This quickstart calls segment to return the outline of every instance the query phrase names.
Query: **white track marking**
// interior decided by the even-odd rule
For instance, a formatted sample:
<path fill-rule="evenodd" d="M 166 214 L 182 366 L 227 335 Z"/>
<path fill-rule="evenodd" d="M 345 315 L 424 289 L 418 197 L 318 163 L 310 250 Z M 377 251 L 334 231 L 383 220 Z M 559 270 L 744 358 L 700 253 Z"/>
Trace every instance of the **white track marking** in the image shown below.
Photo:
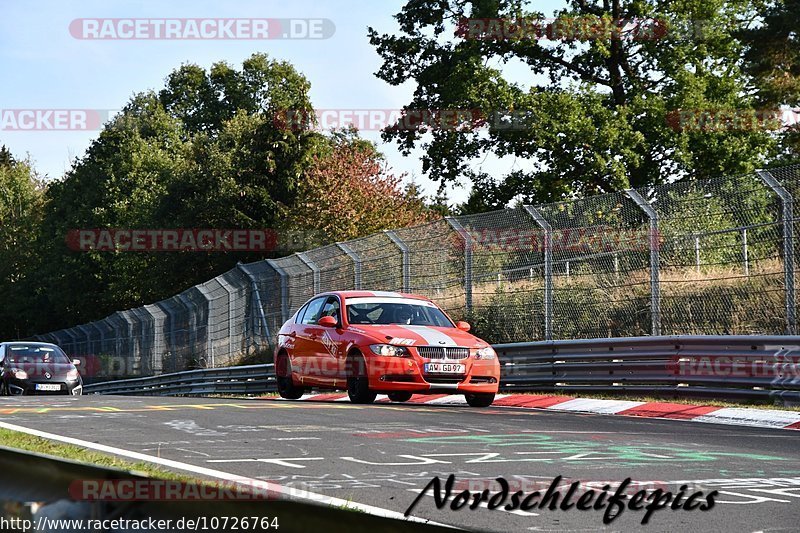
<path fill-rule="evenodd" d="M 208 463 L 229 463 L 252 462 L 272 463 L 281 466 L 296 468 L 306 468 L 305 465 L 298 464 L 293 461 L 313 461 L 324 460 L 324 457 L 303 457 L 299 458 L 266 458 L 252 459 L 248 458 L 242 459 L 227 459 L 207 460 Z"/>
<path fill-rule="evenodd" d="M 334 507 L 348 508 L 383 517 L 422 523 L 428 523 L 446 527 L 455 527 L 412 516 L 406 517 L 400 512 L 320 494 L 284 486 L 274 483 L 207 468 L 105 445 L 37 430 L 0 421 L 0 428 L 6 429 L 106 453 L 155 464 L 169 468 L 185 471 L 204 476 L 239 483 L 246 487 L 256 487 L 286 499 L 301 500 Z"/>
<path fill-rule="evenodd" d="M 637 401 L 613 400 L 591 399 L 576 399 L 553 405 L 547 409 L 562 411 L 570 411 L 585 412 L 603 414 L 613 414 L 646 404 L 646 402 Z"/>
<path fill-rule="evenodd" d="M 691 420 L 701 422 L 711 422 L 724 424 L 741 425 L 755 425 L 782 428 L 795 423 L 800 422 L 800 412 L 771 410 L 765 410 L 741 408 L 722 408 L 715 411 L 696 417 Z"/>

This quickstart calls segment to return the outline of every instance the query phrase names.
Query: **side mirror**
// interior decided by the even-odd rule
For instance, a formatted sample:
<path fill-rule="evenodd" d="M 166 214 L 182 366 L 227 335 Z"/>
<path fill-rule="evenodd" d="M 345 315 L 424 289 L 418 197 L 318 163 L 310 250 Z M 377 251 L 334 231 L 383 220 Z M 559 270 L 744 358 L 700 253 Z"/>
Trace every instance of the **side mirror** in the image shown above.
<path fill-rule="evenodd" d="M 471 327 L 469 323 L 464 321 L 458 321 L 456 325 L 457 329 L 467 332 L 471 329 Z"/>
<path fill-rule="evenodd" d="M 325 327 L 336 327 L 336 326 L 338 322 L 336 318 L 332 316 L 322 316 L 318 321 L 318 325 Z"/>
<path fill-rule="evenodd" d="M 78 359 L 74 359 L 73 358 L 72 363 L 75 366 L 79 366 L 81 363 L 82 362 Z"/>

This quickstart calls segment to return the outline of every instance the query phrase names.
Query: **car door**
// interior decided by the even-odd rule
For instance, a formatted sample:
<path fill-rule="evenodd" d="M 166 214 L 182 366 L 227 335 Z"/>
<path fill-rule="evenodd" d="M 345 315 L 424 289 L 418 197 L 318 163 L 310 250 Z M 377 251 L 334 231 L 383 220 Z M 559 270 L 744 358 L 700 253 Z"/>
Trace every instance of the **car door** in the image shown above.
<path fill-rule="evenodd" d="M 329 296 L 326 300 L 317 319 L 327 316 L 335 317 L 337 323 L 337 327 L 325 327 L 317 324 L 308 326 L 313 349 L 309 357 L 314 357 L 308 361 L 309 372 L 313 374 L 313 380 L 322 385 L 335 387 L 339 377 L 339 355 L 340 333 L 342 324 L 340 303 L 337 296 Z"/>
<path fill-rule="evenodd" d="M 312 366 L 315 362 L 315 353 L 318 349 L 318 332 L 320 328 L 317 324 L 322 312 L 322 308 L 328 297 L 320 297 L 310 301 L 305 308 L 305 312 L 298 319 L 295 330 L 294 349 L 291 354 L 292 364 L 293 369 L 303 381 L 308 380 L 315 381 L 317 373 Z"/>

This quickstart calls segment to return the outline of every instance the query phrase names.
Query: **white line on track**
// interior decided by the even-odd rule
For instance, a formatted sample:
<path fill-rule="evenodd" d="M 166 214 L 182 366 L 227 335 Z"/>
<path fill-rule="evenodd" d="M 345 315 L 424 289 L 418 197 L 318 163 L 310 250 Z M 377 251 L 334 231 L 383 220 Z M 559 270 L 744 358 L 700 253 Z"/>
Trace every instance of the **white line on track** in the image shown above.
<path fill-rule="evenodd" d="M 6 429 L 106 453 L 155 464 L 169 468 L 185 471 L 200 475 L 241 484 L 246 487 L 256 487 L 286 499 L 301 500 L 334 507 L 354 509 L 377 516 L 454 528 L 455 526 L 443 524 L 412 516 L 406 517 L 400 512 L 320 494 L 284 486 L 274 483 L 198 466 L 92 442 L 41 431 L 0 421 L 0 428 Z"/>

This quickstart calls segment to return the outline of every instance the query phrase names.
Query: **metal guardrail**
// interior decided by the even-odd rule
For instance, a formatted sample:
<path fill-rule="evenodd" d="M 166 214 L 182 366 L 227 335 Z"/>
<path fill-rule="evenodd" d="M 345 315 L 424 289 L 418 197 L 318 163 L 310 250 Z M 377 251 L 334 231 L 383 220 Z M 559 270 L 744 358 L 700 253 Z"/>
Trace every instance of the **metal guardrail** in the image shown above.
<path fill-rule="evenodd" d="M 188 481 L 193 476 L 186 476 L 187 484 L 205 483 L 220 490 L 209 492 L 210 497 L 202 497 L 203 490 L 166 490 L 171 497 L 143 497 L 114 499 L 120 481 L 142 483 L 145 488 L 144 494 L 153 494 L 159 482 L 127 471 L 83 463 L 0 446 L 0 518 L 18 520 L 18 530 L 23 531 L 23 520 L 30 520 L 28 532 L 34 530 L 38 518 L 96 521 L 119 519 L 141 522 L 149 520 L 171 520 L 171 526 L 160 530 L 166 533 L 178 533 L 189 529 L 177 525 L 180 520 L 192 520 L 197 524 L 202 516 L 205 524 L 213 524 L 209 517 L 227 517 L 239 524 L 258 525 L 263 517 L 269 522 L 277 517 L 281 532 L 300 533 L 310 531 L 345 531 L 349 533 L 367 533 L 375 531 L 394 533 L 421 532 L 441 532 L 450 530 L 435 525 L 388 518 L 328 505 L 315 504 L 301 496 L 293 497 L 290 488 L 285 494 L 277 493 L 269 500 L 230 496 L 232 492 L 252 494 L 254 488 L 246 480 L 241 482 L 218 480 Z M 84 483 L 91 485 L 108 484 L 107 500 L 81 500 Z M 107 494 L 96 487 L 87 489 L 90 494 Z M 44 527 L 46 531 L 79 531 L 72 528 L 57 529 Z M 242 530 L 263 531 L 258 527 L 242 526 Z M 36 502 L 38 508 L 35 512 L 31 502 Z M 214 498 L 216 491 L 223 495 Z M 185 499 L 180 498 L 181 493 L 187 495 Z"/>
<path fill-rule="evenodd" d="M 725 399 L 771 398 L 794 402 L 800 401 L 800 336 L 662 336 L 504 344 L 495 346 L 502 365 L 501 389 L 513 391 L 545 391 L 627 393 Z"/>
<path fill-rule="evenodd" d="M 83 393 L 92 394 L 147 395 L 159 396 L 223 394 L 255 394 L 277 390 L 272 364 L 194 370 L 141 378 L 118 380 L 85 385 Z"/>
<path fill-rule="evenodd" d="M 544 391 L 627 393 L 727 399 L 770 398 L 791 402 L 800 402 L 800 336 L 661 336 L 644 337 L 532 342 L 494 345 L 501 363 L 501 390 L 525 392 Z M 87 385 L 85 393 L 161 395 L 245 394 L 276 391 L 272 364 L 191 371 Z"/>

